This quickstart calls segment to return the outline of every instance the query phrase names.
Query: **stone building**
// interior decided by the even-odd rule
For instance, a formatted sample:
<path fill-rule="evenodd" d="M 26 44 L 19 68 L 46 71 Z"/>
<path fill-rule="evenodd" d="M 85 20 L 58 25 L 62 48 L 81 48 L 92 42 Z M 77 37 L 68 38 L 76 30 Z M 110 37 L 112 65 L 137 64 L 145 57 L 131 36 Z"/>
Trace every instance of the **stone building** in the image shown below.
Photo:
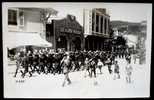
<path fill-rule="evenodd" d="M 85 43 L 85 49 L 88 50 L 107 50 L 109 49 L 110 35 L 110 16 L 106 13 L 106 9 L 102 8 L 95 8 L 93 9 L 84 9 L 84 13 L 83 17 L 84 27 Z"/>

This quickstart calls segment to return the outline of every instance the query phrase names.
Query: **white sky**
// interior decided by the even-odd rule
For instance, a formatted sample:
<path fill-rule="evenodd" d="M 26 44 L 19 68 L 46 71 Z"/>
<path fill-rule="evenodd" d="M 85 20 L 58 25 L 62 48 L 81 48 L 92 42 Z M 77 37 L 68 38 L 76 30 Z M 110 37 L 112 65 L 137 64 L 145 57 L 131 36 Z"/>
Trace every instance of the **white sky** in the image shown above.
<path fill-rule="evenodd" d="M 58 15 L 60 17 L 66 17 L 67 14 L 71 14 L 76 16 L 76 18 L 82 26 L 83 24 L 83 9 L 86 8 L 106 8 L 107 12 L 109 13 L 111 21 L 112 20 L 118 20 L 134 22 L 140 22 L 144 20 L 148 20 L 150 13 L 152 16 L 152 4 L 145 3 L 102 3 L 104 2 L 98 3 L 91 2 L 85 3 L 73 3 L 69 2 L 53 3 L 54 2 L 42 3 L 43 2 L 39 3 L 26 2 L 24 3 L 10 3 L 11 6 L 24 7 L 50 7 L 58 11 L 59 12 Z"/>
<path fill-rule="evenodd" d="M 109 13 L 111 21 L 112 20 L 120 20 L 134 22 L 140 22 L 144 20 L 147 20 L 149 11 L 153 11 L 150 9 L 152 9 L 152 5 L 151 4 L 133 3 L 63 3 L 59 4 L 59 3 L 57 4 L 51 4 L 50 6 L 54 8 L 55 10 L 59 11 L 58 16 L 64 17 L 68 14 L 70 14 L 75 15 L 80 24 L 83 25 L 83 9 L 86 8 L 106 8 L 107 12 L 108 13 Z"/>

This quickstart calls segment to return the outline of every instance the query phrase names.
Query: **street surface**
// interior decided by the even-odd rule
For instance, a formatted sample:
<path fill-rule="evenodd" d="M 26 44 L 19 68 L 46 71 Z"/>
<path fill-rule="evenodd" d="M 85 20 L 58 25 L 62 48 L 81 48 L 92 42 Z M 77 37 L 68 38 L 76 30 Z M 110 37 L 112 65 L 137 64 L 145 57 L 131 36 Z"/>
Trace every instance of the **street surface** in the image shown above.
<path fill-rule="evenodd" d="M 68 85 L 66 83 L 65 87 L 61 87 L 64 79 L 64 75 L 62 74 L 55 74 L 57 75 L 49 74 L 40 74 L 34 73 L 32 77 L 29 78 L 28 73 L 25 78 L 21 78 L 19 73 L 16 78 L 13 77 L 15 70 L 16 65 L 10 65 L 7 67 L 8 71 L 8 75 L 6 79 L 5 86 L 6 87 L 4 93 L 5 93 L 5 97 L 12 98 L 109 98 L 130 97 L 147 97 L 149 96 L 150 88 L 150 70 L 149 66 L 141 65 L 137 64 L 138 60 L 136 64 L 132 63 L 133 69 L 133 73 L 132 78 L 133 82 L 129 84 L 127 83 L 125 78 L 126 76 L 125 72 L 126 60 L 124 59 L 119 59 L 118 57 L 118 63 L 120 67 L 120 74 L 121 78 L 119 79 L 114 80 L 113 78 L 113 74 L 109 74 L 107 66 L 104 66 L 102 69 L 103 74 L 100 74 L 98 69 L 96 70 L 97 72 L 97 76 L 96 78 L 84 77 L 85 74 L 84 71 L 72 72 L 69 75 L 72 82 L 72 84 Z"/>

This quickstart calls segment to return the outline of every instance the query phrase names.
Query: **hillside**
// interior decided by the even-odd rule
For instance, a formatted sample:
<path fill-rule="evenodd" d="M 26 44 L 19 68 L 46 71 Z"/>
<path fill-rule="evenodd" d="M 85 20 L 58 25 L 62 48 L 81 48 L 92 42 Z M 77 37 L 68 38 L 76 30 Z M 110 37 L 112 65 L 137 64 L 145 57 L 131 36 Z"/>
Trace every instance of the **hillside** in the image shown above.
<path fill-rule="evenodd" d="M 140 25 L 140 23 L 130 22 L 125 21 L 113 20 L 115 21 L 111 21 L 111 27 L 113 28 L 122 26 L 131 25 Z"/>
<path fill-rule="evenodd" d="M 117 28 L 120 32 L 124 33 L 122 32 L 127 31 L 127 34 L 139 35 L 146 36 L 146 33 L 142 33 L 141 31 L 146 30 L 146 26 L 141 26 L 141 23 L 129 22 L 125 21 L 113 20 L 115 21 L 111 21 L 110 25 L 111 23 L 111 28 Z"/>

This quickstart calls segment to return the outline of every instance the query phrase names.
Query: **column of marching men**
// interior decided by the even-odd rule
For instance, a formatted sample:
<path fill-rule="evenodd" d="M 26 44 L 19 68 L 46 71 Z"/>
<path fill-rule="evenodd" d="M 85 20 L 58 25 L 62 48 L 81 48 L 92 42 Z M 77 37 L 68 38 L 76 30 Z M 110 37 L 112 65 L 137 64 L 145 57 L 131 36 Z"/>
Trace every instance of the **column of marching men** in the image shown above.
<path fill-rule="evenodd" d="M 71 82 L 67 73 L 77 71 L 84 70 L 86 78 L 87 72 L 89 77 L 96 77 L 96 69 L 98 68 L 100 72 L 100 74 L 102 73 L 101 71 L 103 66 L 107 66 L 108 68 L 109 73 L 115 73 L 115 77 L 120 78 L 118 61 L 114 58 L 125 58 L 127 62 L 127 64 L 126 68 L 127 74 L 126 80 L 129 84 L 131 82 L 131 78 L 132 66 L 130 65 L 131 59 L 131 53 L 126 51 L 127 52 L 120 52 L 100 51 L 81 51 L 71 52 L 73 51 L 68 52 L 62 51 L 58 52 L 54 52 L 50 49 L 39 49 L 41 50 L 27 51 L 22 50 L 15 55 L 16 61 L 16 69 L 14 77 L 16 77 L 19 72 L 23 78 L 24 78 L 26 74 L 30 74 L 29 75 L 30 78 L 35 72 L 39 74 L 57 74 L 63 74 L 65 75 L 65 79 L 63 85 L 64 86 L 66 79 L 70 84 Z M 110 68 L 113 64 L 114 66 L 114 70 Z"/>

